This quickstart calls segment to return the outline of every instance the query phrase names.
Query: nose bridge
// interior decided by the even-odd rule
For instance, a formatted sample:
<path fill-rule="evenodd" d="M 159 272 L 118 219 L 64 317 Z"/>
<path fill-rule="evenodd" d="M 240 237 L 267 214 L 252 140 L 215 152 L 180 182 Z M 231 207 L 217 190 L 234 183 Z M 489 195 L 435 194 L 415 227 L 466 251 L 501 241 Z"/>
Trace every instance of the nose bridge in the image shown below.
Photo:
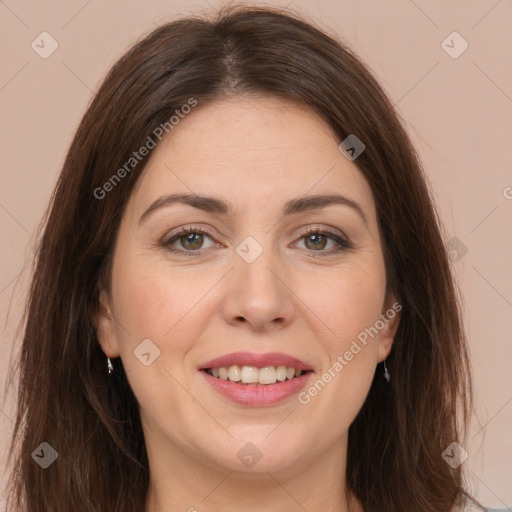
<path fill-rule="evenodd" d="M 245 289 L 252 295 L 256 296 L 262 293 L 267 295 L 278 296 L 281 292 L 278 280 L 276 275 L 279 275 L 278 265 L 276 256 L 271 254 L 272 249 L 267 249 L 254 261 L 249 263 L 241 258 L 235 265 L 235 273 L 240 279 L 239 284 L 244 292 Z"/>
<path fill-rule="evenodd" d="M 269 245 L 271 237 L 267 238 L 267 245 L 264 247 L 252 237 L 247 237 L 237 248 L 237 254 L 234 261 L 234 268 L 230 275 L 230 286 L 224 312 L 229 323 L 245 321 L 257 330 L 265 329 L 265 326 L 275 324 L 285 324 L 291 322 L 294 312 L 293 299 L 282 275 L 284 269 L 278 253 Z"/>

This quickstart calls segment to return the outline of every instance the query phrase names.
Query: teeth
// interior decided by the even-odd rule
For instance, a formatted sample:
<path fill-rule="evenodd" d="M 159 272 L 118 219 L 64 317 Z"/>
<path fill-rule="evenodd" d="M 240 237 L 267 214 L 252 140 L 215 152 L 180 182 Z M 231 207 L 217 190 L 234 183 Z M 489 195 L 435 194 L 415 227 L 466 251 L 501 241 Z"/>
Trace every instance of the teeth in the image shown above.
<path fill-rule="evenodd" d="M 287 374 L 287 370 L 286 366 L 278 366 L 276 370 L 276 377 L 278 381 L 282 381 L 286 380 Z"/>
<path fill-rule="evenodd" d="M 259 369 L 258 382 L 261 384 L 272 384 L 276 383 L 277 380 L 276 375 L 276 370 L 274 366 L 269 366 L 271 367 L 266 367 Z"/>
<path fill-rule="evenodd" d="M 296 370 L 292 367 L 280 366 L 269 366 L 261 368 L 253 366 L 244 366 L 232 365 L 234 366 L 208 369 L 207 372 L 215 377 L 233 382 L 238 382 L 241 384 L 258 384 L 269 385 L 291 379 L 295 377 L 299 377 L 304 372 L 300 370 Z"/>
<path fill-rule="evenodd" d="M 229 380 L 233 382 L 237 382 L 241 380 L 241 372 L 239 366 L 235 365 L 230 367 L 229 366 L 228 375 Z"/>
<path fill-rule="evenodd" d="M 259 372 L 257 367 L 247 366 L 243 366 L 241 372 L 241 381 L 244 383 L 257 383 L 258 381 L 258 376 Z"/>

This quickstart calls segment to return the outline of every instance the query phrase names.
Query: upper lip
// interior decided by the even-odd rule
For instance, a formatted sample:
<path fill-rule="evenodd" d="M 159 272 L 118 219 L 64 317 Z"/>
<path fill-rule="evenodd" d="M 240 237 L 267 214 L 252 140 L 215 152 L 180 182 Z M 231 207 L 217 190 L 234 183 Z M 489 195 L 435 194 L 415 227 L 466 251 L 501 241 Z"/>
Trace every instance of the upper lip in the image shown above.
<path fill-rule="evenodd" d="M 245 366 L 253 366 L 261 368 L 268 366 L 282 366 L 291 367 L 297 370 L 306 371 L 312 370 L 311 365 L 287 354 L 274 352 L 261 354 L 246 352 L 235 352 L 218 357 L 208 361 L 201 365 L 199 369 L 204 370 L 210 368 L 229 367 L 234 365 Z"/>

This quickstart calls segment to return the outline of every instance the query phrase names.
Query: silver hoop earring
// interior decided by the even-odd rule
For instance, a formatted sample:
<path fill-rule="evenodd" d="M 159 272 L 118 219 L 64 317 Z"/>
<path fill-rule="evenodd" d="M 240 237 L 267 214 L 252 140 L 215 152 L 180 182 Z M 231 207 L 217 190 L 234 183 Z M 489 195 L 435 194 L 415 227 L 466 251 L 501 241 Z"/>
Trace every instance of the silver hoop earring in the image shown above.
<path fill-rule="evenodd" d="M 113 371 L 113 366 L 111 361 L 109 357 L 107 357 L 108 374 L 109 373 L 110 375 Z"/>
<path fill-rule="evenodd" d="M 390 382 L 390 374 L 389 370 L 388 370 L 386 365 L 386 361 L 384 359 L 383 365 L 384 363 L 384 371 L 383 375 L 385 379 L 389 382 Z"/>

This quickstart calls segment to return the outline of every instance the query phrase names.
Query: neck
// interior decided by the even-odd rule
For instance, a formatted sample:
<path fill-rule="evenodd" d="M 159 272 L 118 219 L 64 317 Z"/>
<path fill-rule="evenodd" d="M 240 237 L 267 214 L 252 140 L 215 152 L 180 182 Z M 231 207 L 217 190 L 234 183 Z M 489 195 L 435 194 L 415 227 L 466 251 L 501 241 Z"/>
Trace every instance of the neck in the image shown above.
<path fill-rule="evenodd" d="M 248 471 L 238 471 L 229 469 L 190 451 L 186 452 L 178 446 L 170 445 L 167 438 L 166 449 L 162 449 L 163 444 L 147 443 L 150 472 L 150 481 L 148 490 L 146 512 L 235 512 L 242 508 L 246 512 L 293 512 L 300 510 L 331 512 L 363 512 L 357 499 L 348 500 L 345 484 L 345 475 L 347 436 L 345 435 L 312 460 L 298 462 L 285 468 L 281 467 L 268 471 L 255 471 L 256 467 Z"/>

